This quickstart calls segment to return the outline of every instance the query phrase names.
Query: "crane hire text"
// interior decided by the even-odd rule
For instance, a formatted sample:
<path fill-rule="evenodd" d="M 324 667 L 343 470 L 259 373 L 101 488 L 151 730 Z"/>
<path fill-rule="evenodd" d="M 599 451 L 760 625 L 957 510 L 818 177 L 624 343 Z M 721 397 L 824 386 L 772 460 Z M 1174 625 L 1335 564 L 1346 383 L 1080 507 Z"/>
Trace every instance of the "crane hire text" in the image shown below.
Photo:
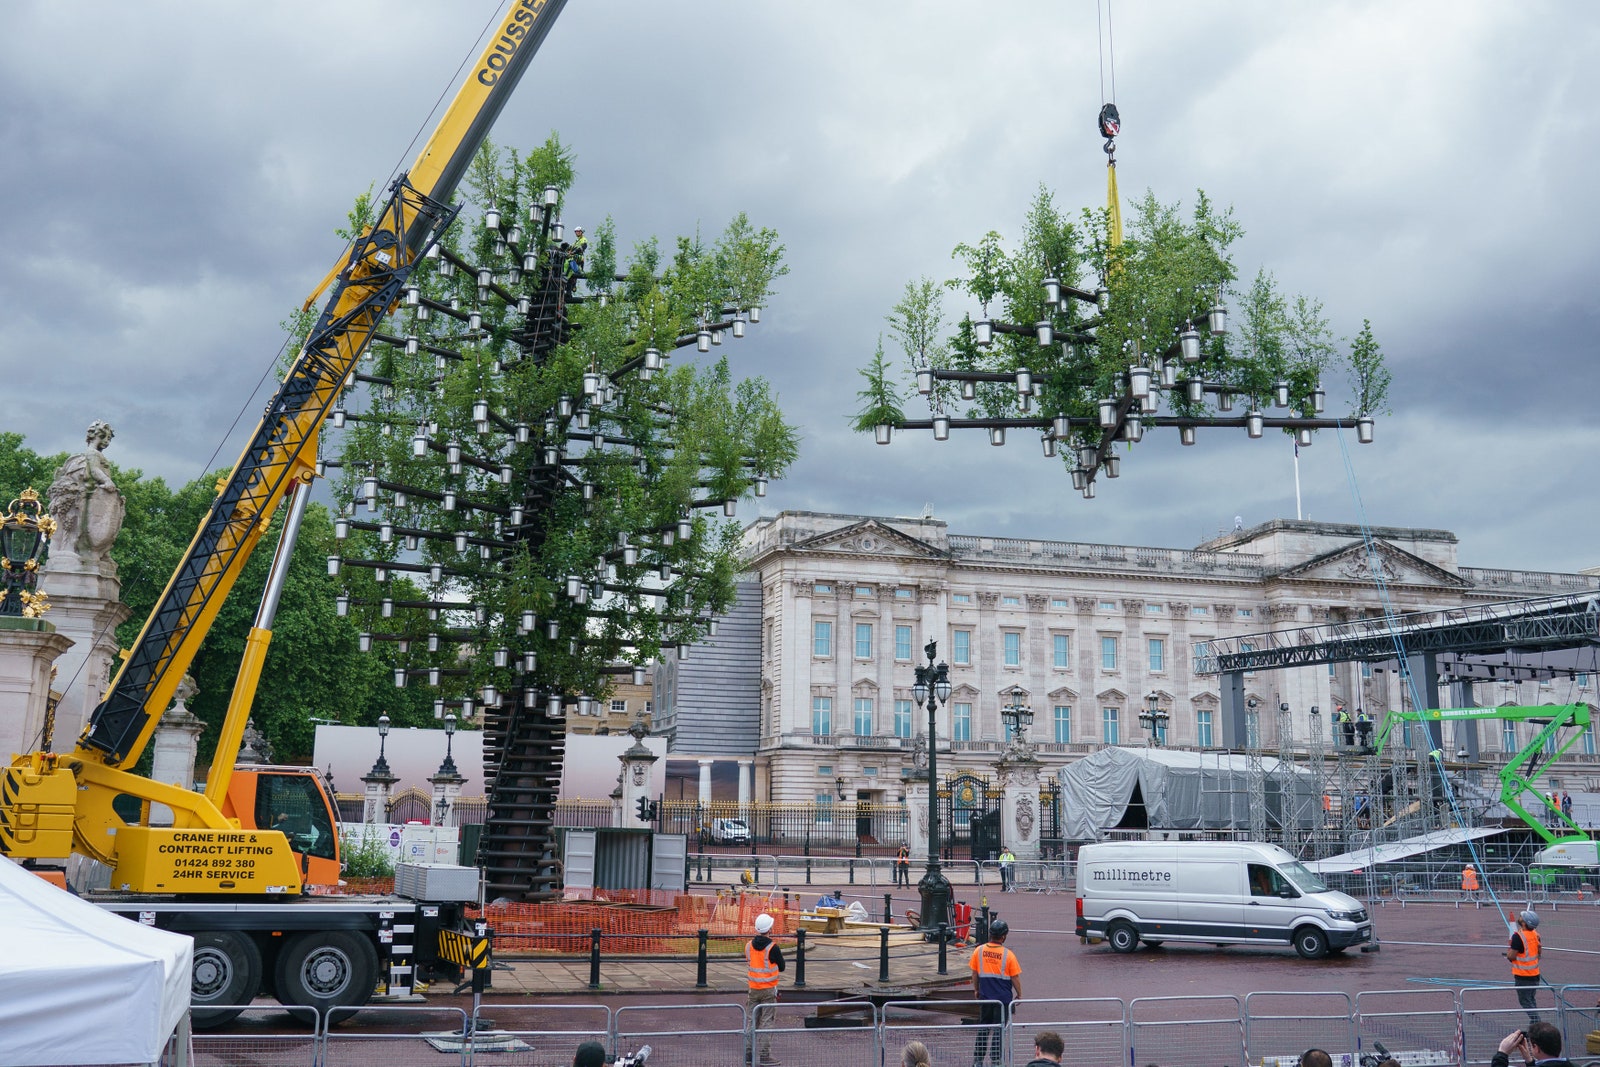
<path fill-rule="evenodd" d="M 273 851 L 270 847 L 253 843 L 252 837 L 248 835 L 221 835 L 217 837 L 207 837 L 199 835 L 175 835 L 179 838 L 191 838 L 193 843 L 177 843 L 163 844 L 158 847 L 158 853 L 173 855 L 269 855 Z"/>

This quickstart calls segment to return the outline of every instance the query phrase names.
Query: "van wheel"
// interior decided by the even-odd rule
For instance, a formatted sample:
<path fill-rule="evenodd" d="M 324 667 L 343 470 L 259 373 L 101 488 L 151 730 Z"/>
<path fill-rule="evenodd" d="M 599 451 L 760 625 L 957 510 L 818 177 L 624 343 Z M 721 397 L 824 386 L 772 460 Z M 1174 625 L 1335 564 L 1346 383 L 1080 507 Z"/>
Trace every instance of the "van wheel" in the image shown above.
<path fill-rule="evenodd" d="M 198 932 L 193 935 L 194 945 L 191 991 L 192 1021 L 196 1029 L 212 1029 L 232 1021 L 241 1012 L 239 1008 L 209 1009 L 207 1005 L 246 1005 L 253 1000 L 261 984 L 263 965 L 261 955 L 254 941 L 247 935 L 231 931 Z"/>
<path fill-rule="evenodd" d="M 1294 948 L 1301 957 L 1308 959 L 1317 959 L 1327 954 L 1329 949 L 1328 940 L 1324 932 L 1316 927 L 1307 925 L 1295 930 L 1293 937 Z"/>
<path fill-rule="evenodd" d="M 1112 949 L 1119 953 L 1131 953 L 1137 948 L 1139 937 L 1136 929 L 1132 924 L 1118 920 L 1107 927 L 1106 938 Z"/>

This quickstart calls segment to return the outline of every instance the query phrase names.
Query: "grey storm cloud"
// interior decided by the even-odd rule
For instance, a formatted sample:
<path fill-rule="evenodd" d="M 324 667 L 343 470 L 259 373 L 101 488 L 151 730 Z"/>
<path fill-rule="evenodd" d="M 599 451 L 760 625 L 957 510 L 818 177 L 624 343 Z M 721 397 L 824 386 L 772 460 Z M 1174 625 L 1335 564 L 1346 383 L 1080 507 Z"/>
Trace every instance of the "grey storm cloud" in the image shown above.
<path fill-rule="evenodd" d="M 1121 191 L 1190 203 L 1197 189 L 1234 208 L 1248 235 L 1236 249 L 1243 278 L 1267 268 L 1285 291 L 1318 297 L 1342 336 L 1369 317 L 1394 369 L 1393 414 L 1366 448 L 1321 433 L 1299 464 L 1308 517 L 1454 530 L 1467 564 L 1570 569 L 1600 565 L 1589 528 L 1600 514 L 1582 472 L 1600 437 L 1590 406 L 1600 390 L 1597 210 L 1591 188 L 1600 150 L 1600 8 L 1581 3 L 1279 3 L 1113 4 Z M 1204 433 L 1197 449 L 1149 436 L 1094 501 L 1083 501 L 1028 434 L 1003 447 L 906 433 L 885 449 L 848 430 L 861 365 L 907 279 L 952 276 L 951 247 L 991 229 L 1016 234 L 1029 197 L 1043 183 L 1069 210 L 1102 202 L 1106 171 L 1093 121 L 1112 71 L 1102 69 L 1095 2 L 750 4 L 572 0 L 496 127 L 497 142 L 525 146 L 556 130 L 579 152 L 569 222 L 616 217 L 624 242 L 720 227 L 739 209 L 783 233 L 792 270 L 764 322 L 732 351 L 738 371 L 768 376 L 804 435 L 802 459 L 760 507 L 912 515 L 929 505 L 958 532 L 1186 546 L 1233 524 L 1294 515 L 1294 469 L 1287 439 Z M 66 4 L 10 3 L 0 55 L 0 186 L 6 190 L 0 352 L 11 388 L 5 424 L 42 452 L 77 447 L 91 418 L 116 425 L 115 459 L 180 483 L 232 458 L 259 410 L 285 338 L 280 326 L 341 251 L 334 233 L 356 195 L 403 167 L 500 5 L 493 1 Z"/>

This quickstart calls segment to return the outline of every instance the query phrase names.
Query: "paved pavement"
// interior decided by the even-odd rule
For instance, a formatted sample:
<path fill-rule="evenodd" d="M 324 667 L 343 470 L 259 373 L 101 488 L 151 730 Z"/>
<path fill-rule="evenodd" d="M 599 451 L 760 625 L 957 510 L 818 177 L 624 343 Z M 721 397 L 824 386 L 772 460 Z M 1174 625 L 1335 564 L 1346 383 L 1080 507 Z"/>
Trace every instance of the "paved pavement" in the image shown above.
<path fill-rule="evenodd" d="M 545 996 L 696 992 L 705 995 L 744 995 L 747 989 L 745 963 L 742 956 L 711 957 L 708 961 L 706 989 L 695 991 L 696 961 L 692 955 L 654 958 L 636 956 L 602 960 L 599 989 L 591 989 L 589 958 L 501 958 L 493 976 L 493 993 Z M 877 935 L 824 937 L 809 934 L 806 957 L 806 988 L 821 996 L 878 989 L 880 943 Z M 903 930 L 891 933 L 889 985 L 898 988 L 932 989 L 953 983 L 966 983 L 967 950 L 951 945 L 947 958 L 948 979 L 940 979 L 937 973 L 937 946 L 924 943 L 917 935 Z M 781 941 L 787 961 L 783 987 L 792 988 L 798 968 L 793 938 Z"/>

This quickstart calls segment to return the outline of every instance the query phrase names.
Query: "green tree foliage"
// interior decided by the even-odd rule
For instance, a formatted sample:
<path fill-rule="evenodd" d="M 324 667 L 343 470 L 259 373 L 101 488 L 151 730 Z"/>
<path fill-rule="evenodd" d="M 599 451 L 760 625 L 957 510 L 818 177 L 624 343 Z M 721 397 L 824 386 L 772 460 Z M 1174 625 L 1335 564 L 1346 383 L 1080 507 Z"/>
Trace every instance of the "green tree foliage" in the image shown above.
<path fill-rule="evenodd" d="M 863 404 L 854 421 L 855 428 L 860 432 L 876 426 L 901 424 L 905 419 L 898 390 L 891 378 L 892 371 L 886 357 L 880 336 L 874 356 L 867 366 L 859 372 L 867 384 L 856 394 Z"/>
<path fill-rule="evenodd" d="M 518 686 L 603 697 L 616 664 L 640 665 L 705 633 L 707 616 L 730 605 L 737 566 L 737 527 L 707 516 L 785 471 L 797 454 L 798 439 L 762 378 L 735 379 L 727 359 L 668 358 L 703 331 L 718 341 L 741 332 L 787 271 L 778 235 L 737 214 L 719 236 L 642 242 L 623 260 L 610 217 L 590 229 L 583 281 L 566 303 L 570 332 L 558 338 L 538 332 L 553 294 L 545 282 L 548 264 L 565 271 L 560 243 L 541 212 L 547 187 L 554 188 L 559 211 L 574 178 L 573 154 L 554 135 L 525 155 L 485 144 L 467 176 L 477 214 L 452 227 L 443 259 L 423 259 L 411 279 L 427 317 L 403 308 L 390 319 L 362 372 L 368 387 L 349 398 L 350 424 L 338 439 L 338 495 L 349 534 L 336 548 L 350 617 L 406 669 L 404 692 L 428 701 L 483 703 Z M 370 476 L 405 490 L 384 489 L 368 500 L 363 487 Z M 640 372 L 648 352 L 669 362 L 655 373 Z M 488 211 L 498 212 L 499 228 L 485 226 Z M 457 255 L 471 270 L 448 264 Z"/>
<path fill-rule="evenodd" d="M 53 479 L 55 469 L 66 457 L 65 453 L 49 456 L 42 456 L 25 446 L 23 435 L 13 432 L 0 432 L 0 507 L 17 498 L 27 489 L 32 488 L 38 492 L 42 500 L 47 498 L 49 485 Z"/>
<path fill-rule="evenodd" d="M 1075 221 L 1059 211 L 1050 192 L 1041 187 L 1028 208 L 1020 240 L 1013 246 L 992 230 L 975 244 L 958 243 L 953 254 L 965 270 L 945 285 L 976 300 L 979 310 L 948 323 L 926 279 L 910 284 L 888 317 L 910 373 L 931 363 L 942 368 L 1011 374 L 1028 369 L 1037 395 L 1023 398 L 1011 384 L 980 383 L 961 415 L 983 418 L 1071 418 L 1073 446 L 1101 444 L 1098 401 L 1124 395 L 1129 366 L 1177 362 L 1179 332 L 1192 325 L 1201 335 L 1200 359 L 1180 366 L 1178 378 L 1201 378 L 1209 389 L 1193 402 L 1181 388 L 1165 395 L 1173 413 L 1199 418 L 1217 413 L 1219 389 L 1240 396 L 1249 407 L 1268 408 L 1277 382 L 1288 381 L 1292 408 L 1309 417 L 1324 371 L 1341 357 L 1320 303 L 1305 296 L 1283 296 L 1271 275 L 1261 271 L 1247 287 L 1238 290 L 1231 248 L 1244 232 L 1230 210 L 1219 210 L 1202 191 L 1188 213 L 1148 193 L 1130 205 L 1124 242 L 1112 248 L 1105 209 L 1083 210 Z M 1389 382 L 1377 346 L 1358 339 L 1344 362 L 1356 381 L 1360 413 L 1376 411 Z M 894 423 L 894 405 L 881 402 L 897 393 L 896 374 L 883 364 L 881 345 L 863 368 L 869 402 L 854 423 L 863 431 L 871 425 L 868 414 Z M 1048 280 L 1088 293 L 1104 289 L 1104 306 L 1067 296 L 1052 304 L 1045 297 Z M 1214 306 L 1231 307 L 1234 330 L 1212 337 L 1206 317 Z M 936 383 L 929 398 L 936 413 L 960 405 L 948 383 Z M 995 328 L 991 345 L 978 344 L 979 330 Z M 1062 454 L 1069 467 L 1075 460 L 1070 447 Z"/>
<path fill-rule="evenodd" d="M 332 524 L 325 506 L 314 503 L 308 507 L 297 553 L 291 563 L 269 650 L 251 714 L 282 762 L 303 762 L 311 757 L 315 718 L 370 724 L 385 711 L 401 726 L 431 720 L 431 710 L 419 695 L 394 693 L 387 662 L 357 651 L 357 630 L 350 620 L 334 617 L 334 585 L 323 561 L 334 545 Z M 221 471 L 197 479 L 174 491 L 161 479 L 111 464 L 113 476 L 127 508 L 121 533 L 110 551 L 122 585 L 121 598 L 132 612 L 115 635 L 120 646 L 131 646 L 212 502 Z M 281 509 L 260 548 L 252 558 L 190 667 L 200 691 L 189 707 L 210 727 L 200 737 L 200 766 L 205 766 L 226 713 L 247 634 L 253 620 L 285 509 Z M 42 457 L 26 447 L 18 433 L 0 434 L 0 487 L 33 485 L 44 496 L 65 453 Z M 47 570 L 42 588 L 50 588 Z"/>
<path fill-rule="evenodd" d="M 1363 327 L 1351 344 L 1345 363 L 1354 395 L 1354 414 L 1388 414 L 1387 398 L 1392 376 L 1385 363 L 1379 346 L 1372 334 L 1370 320 L 1363 320 Z"/>

